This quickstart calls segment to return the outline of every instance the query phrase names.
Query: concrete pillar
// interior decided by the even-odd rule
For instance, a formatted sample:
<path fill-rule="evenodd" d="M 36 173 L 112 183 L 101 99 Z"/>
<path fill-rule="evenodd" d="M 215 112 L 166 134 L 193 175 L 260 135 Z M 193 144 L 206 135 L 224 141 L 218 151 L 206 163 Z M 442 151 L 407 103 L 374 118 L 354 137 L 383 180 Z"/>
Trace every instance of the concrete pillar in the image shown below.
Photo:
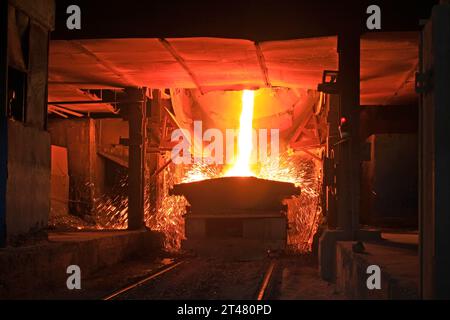
<path fill-rule="evenodd" d="M 7 179 L 8 135 L 6 111 L 8 102 L 7 86 L 8 72 L 7 50 L 8 36 L 8 1 L 1 1 L 0 6 L 0 34 L 2 35 L 0 38 L 0 247 L 4 247 L 6 244 L 6 189 Z"/>
<path fill-rule="evenodd" d="M 127 102 L 126 105 L 128 114 L 129 132 L 129 157 L 128 194 L 128 230 L 137 230 L 145 227 L 144 218 L 144 173 L 145 139 L 146 115 L 145 90 L 134 88 L 125 89 Z"/>

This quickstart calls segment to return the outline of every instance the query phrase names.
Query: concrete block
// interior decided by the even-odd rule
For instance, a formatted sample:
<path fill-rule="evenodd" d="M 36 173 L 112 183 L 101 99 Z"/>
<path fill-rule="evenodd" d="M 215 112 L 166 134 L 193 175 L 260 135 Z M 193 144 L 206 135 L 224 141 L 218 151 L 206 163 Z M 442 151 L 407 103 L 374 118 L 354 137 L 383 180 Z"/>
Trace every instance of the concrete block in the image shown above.
<path fill-rule="evenodd" d="M 325 230 L 319 240 L 319 247 L 318 251 L 319 261 L 319 270 L 321 277 L 325 280 L 334 282 L 336 278 L 336 241 L 342 241 L 351 239 L 351 235 L 341 230 Z M 382 239 L 380 230 L 376 229 L 360 229 L 356 231 L 356 240 L 365 242 L 366 241 L 381 241 Z"/>
<path fill-rule="evenodd" d="M 384 246 L 381 244 L 365 243 L 365 253 L 353 253 L 352 246 L 354 242 L 350 241 L 339 241 L 336 245 L 336 287 L 339 292 L 344 294 L 351 299 L 418 299 L 419 263 L 417 252 L 407 249 Z M 369 276 L 367 273 L 367 267 L 371 265 L 376 265 L 380 267 L 381 271 L 381 290 L 369 290 L 367 287 L 367 280 Z"/>
<path fill-rule="evenodd" d="M 161 235 L 153 232 L 143 231 L 130 232 L 126 231 L 117 231 L 115 232 L 85 232 L 59 233 L 49 235 L 50 242 L 28 247 L 0 249 L 0 299 L 23 297 L 32 292 L 37 292 L 57 287 L 65 287 L 67 276 L 66 270 L 69 265 L 77 265 L 81 268 L 82 279 L 95 272 L 136 256 L 143 256 L 151 254 L 157 254 L 162 247 L 162 239 Z"/>
<path fill-rule="evenodd" d="M 348 234 L 341 230 L 325 230 L 320 238 L 319 243 L 318 257 L 319 261 L 319 273 L 322 279 L 329 281 L 334 281 L 336 273 L 336 241 L 343 240 L 349 236 Z"/>

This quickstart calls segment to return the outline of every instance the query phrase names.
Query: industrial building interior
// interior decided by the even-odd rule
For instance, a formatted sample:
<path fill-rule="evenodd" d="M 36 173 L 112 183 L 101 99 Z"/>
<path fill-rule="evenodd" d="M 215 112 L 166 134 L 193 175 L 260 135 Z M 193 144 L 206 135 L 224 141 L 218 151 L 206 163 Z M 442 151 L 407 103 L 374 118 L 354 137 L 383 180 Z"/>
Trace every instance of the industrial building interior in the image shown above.
<path fill-rule="evenodd" d="M 450 5 L 445 1 L 424 1 L 399 12 L 400 5 L 379 1 L 383 16 L 381 30 L 366 30 L 366 1 L 347 6 L 322 0 L 289 2 L 260 1 L 256 10 L 254 3 L 159 3 L 132 1 L 111 4 L 100 1 L 7 0 L 0 3 L 1 67 L 0 165 L 0 299 L 234 299 L 241 300 L 450 299 L 450 212 L 449 142 L 445 135 L 449 119 L 450 31 Z M 82 289 L 67 289 L 68 266 L 78 266 L 82 271 Z M 68 7 L 77 3 L 81 11 L 81 30 L 67 28 Z M 380 268 L 381 286 L 368 288 L 369 265 Z M 173 153 L 183 140 L 182 163 Z M 231 162 L 215 161 L 231 151 Z"/>

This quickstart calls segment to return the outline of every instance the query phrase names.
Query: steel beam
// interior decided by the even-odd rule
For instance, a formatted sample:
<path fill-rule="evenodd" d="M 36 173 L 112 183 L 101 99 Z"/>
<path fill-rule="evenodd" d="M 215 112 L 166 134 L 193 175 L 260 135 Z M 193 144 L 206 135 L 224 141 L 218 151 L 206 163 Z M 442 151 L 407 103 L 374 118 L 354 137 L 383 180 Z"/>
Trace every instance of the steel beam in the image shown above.
<path fill-rule="evenodd" d="M 163 46 L 172 56 L 186 72 L 194 83 L 202 95 L 203 93 L 204 95 L 204 90 L 203 90 L 201 85 L 196 76 L 188 66 L 184 59 L 181 56 L 176 50 L 170 43 L 170 42 L 163 38 L 158 39 Z"/>
<path fill-rule="evenodd" d="M 305 118 L 300 124 L 297 128 L 289 142 L 290 146 L 291 145 L 295 144 L 300 136 L 303 132 L 308 123 L 311 119 L 313 115 L 312 113 L 306 117 Z"/>
<path fill-rule="evenodd" d="M 92 58 L 99 64 L 115 75 L 124 83 L 128 85 L 135 85 L 132 79 L 131 79 L 125 74 L 120 71 L 115 67 L 106 61 L 97 56 L 94 52 L 90 51 L 81 41 L 74 41 L 76 40 L 68 42 L 71 44 L 77 49 L 82 51 L 85 54 Z"/>
<path fill-rule="evenodd" d="M 65 108 L 60 107 L 56 105 L 54 106 L 48 107 L 48 111 L 50 112 L 54 112 L 58 114 L 62 113 L 64 115 L 67 117 L 67 115 L 66 114 L 78 117 L 83 117 L 84 115 L 84 114 Z"/>
<path fill-rule="evenodd" d="M 266 87 L 270 88 L 272 87 L 269 76 L 268 71 L 268 70 L 262 50 L 259 43 L 257 42 L 254 43 L 258 60 L 261 71 L 265 85 Z"/>

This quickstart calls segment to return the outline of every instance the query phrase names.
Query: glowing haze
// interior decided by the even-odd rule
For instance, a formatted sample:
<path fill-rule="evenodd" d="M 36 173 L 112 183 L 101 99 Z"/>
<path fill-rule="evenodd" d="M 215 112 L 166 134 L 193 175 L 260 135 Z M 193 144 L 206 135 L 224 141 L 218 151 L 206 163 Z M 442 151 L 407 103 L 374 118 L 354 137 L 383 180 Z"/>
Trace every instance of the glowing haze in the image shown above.
<path fill-rule="evenodd" d="M 254 100 L 254 91 L 250 90 L 244 90 L 242 96 L 242 110 L 240 118 L 240 125 L 238 139 L 238 151 L 236 160 L 232 168 L 226 172 L 225 176 L 253 176 L 254 174 L 251 169 L 250 165 L 253 146 L 253 138 L 252 134 L 253 124 Z"/>

